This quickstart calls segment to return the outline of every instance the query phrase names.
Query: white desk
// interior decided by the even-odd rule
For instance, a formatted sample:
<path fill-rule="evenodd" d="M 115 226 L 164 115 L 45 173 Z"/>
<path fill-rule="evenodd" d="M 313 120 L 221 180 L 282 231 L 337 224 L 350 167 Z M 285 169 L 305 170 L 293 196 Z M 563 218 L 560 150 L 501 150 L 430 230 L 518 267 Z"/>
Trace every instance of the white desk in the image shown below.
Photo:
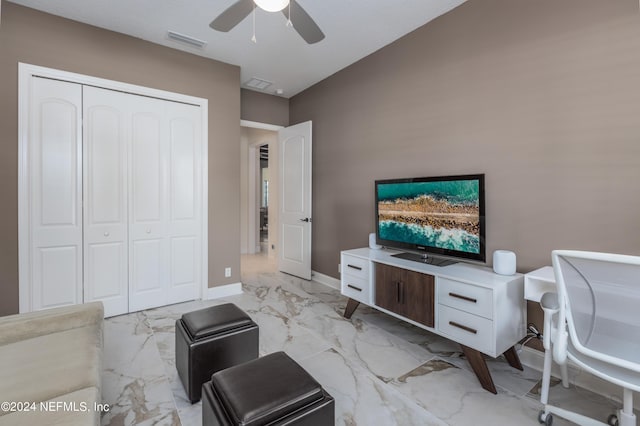
<path fill-rule="evenodd" d="M 547 292 L 557 292 L 553 267 L 549 266 L 545 266 L 524 275 L 524 295 L 525 299 L 530 301 L 539 302 L 543 294 Z"/>

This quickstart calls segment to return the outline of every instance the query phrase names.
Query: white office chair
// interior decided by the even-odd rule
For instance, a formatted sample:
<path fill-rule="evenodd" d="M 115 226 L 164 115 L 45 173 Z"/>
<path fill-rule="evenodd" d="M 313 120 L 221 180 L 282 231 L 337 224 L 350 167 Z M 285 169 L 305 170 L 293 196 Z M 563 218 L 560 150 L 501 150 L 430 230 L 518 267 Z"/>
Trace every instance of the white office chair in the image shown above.
<path fill-rule="evenodd" d="M 541 396 L 541 401 L 544 406 L 538 417 L 539 422 L 551 426 L 554 414 L 581 425 L 604 425 L 635 426 L 637 421 L 633 412 L 633 391 L 640 392 L 640 257 L 602 253 L 556 250 L 551 253 L 558 293 L 544 293 L 541 302 L 544 313 L 544 326 L 543 339 L 545 354 Z M 606 423 L 548 404 L 552 357 L 560 365 L 564 387 L 568 386 L 566 365 L 568 360 L 587 372 L 624 388 L 623 395 L 623 408 L 608 418 Z"/>

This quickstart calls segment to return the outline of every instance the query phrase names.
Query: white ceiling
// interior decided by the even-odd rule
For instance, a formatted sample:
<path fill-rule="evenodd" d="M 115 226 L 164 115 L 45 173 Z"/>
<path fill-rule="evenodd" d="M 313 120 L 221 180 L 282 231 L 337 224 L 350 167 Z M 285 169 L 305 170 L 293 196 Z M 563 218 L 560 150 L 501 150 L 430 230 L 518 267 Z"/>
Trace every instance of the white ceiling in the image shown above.
<path fill-rule="evenodd" d="M 146 40 L 169 47 L 240 66 L 242 85 L 253 77 L 273 82 L 264 92 L 274 95 L 277 89 L 282 89 L 282 96 L 289 98 L 294 95 L 454 8 L 467 0 L 298 0 L 298 2 L 315 21 L 326 35 L 325 39 L 310 46 L 291 28 L 286 26 L 286 18 L 281 12 L 271 13 L 258 9 L 256 15 L 256 44 L 250 40 L 253 33 L 251 15 L 226 34 L 209 28 L 209 23 L 237 0 L 9 0 L 15 3 Z M 204 48 L 195 48 L 167 38 L 168 29 L 208 42 Z"/>

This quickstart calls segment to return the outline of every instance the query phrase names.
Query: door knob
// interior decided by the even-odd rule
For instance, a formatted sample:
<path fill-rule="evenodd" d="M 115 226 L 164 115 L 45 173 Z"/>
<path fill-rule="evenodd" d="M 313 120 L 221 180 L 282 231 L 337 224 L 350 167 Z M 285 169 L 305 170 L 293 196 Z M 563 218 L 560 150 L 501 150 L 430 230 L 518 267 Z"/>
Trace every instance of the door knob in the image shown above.
<path fill-rule="evenodd" d="M 111 234 L 108 232 L 104 232 L 104 236 L 107 237 Z"/>
<path fill-rule="evenodd" d="M 305 219 L 300 219 L 300 221 L 305 222 L 310 222 L 312 221 L 311 218 L 303 218 Z"/>
<path fill-rule="evenodd" d="M 147 234 L 151 233 L 151 229 L 149 228 L 147 228 L 146 231 Z"/>

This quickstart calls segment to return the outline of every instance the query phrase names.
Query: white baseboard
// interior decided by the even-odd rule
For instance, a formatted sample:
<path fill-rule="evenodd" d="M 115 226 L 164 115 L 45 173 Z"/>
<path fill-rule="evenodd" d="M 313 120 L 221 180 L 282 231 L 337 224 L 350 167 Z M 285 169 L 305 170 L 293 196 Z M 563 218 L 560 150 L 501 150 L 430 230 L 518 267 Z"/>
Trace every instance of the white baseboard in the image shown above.
<path fill-rule="evenodd" d="M 622 402 L 622 388 L 616 385 L 602 379 L 582 369 L 569 361 L 568 370 L 569 382 L 575 385 L 591 391 L 595 393 Z M 545 353 L 528 347 L 523 347 L 519 355 L 521 363 L 542 373 Z M 552 373 L 554 377 L 560 378 L 560 370 L 557 364 L 553 362 Z M 638 400 L 639 394 L 634 391 L 634 399 Z"/>
<path fill-rule="evenodd" d="M 206 295 L 206 300 L 216 299 L 236 295 L 242 294 L 242 287 L 241 283 L 235 283 L 231 284 L 225 285 L 209 288 Z"/>
<path fill-rule="evenodd" d="M 340 280 L 324 274 L 312 270 L 312 280 L 332 288 L 340 291 L 341 285 Z"/>

